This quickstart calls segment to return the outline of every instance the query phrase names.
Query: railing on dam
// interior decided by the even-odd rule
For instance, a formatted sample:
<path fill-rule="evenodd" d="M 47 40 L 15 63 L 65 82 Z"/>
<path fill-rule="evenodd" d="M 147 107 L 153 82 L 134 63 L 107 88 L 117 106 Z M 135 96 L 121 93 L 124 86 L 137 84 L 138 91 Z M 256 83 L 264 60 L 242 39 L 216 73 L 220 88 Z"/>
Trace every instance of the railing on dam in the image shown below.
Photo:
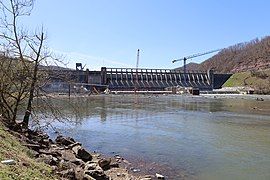
<path fill-rule="evenodd" d="M 202 90 L 212 90 L 212 85 L 211 78 L 208 73 L 198 72 L 193 72 L 183 73 L 182 71 L 169 69 L 147 69 L 125 68 L 109 68 L 103 67 L 101 70 L 101 83 L 108 85 L 109 89 L 118 90 L 132 90 L 136 89 L 143 90 L 163 90 L 167 87 L 177 86 L 186 87 L 193 87 L 198 88 Z"/>

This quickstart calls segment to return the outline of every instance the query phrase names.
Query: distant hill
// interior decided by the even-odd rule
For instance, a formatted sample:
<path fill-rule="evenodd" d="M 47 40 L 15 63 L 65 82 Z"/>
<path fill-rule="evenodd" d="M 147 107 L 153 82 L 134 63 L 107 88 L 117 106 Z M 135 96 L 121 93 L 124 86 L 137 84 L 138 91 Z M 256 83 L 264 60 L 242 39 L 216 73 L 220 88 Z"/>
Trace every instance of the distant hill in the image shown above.
<path fill-rule="evenodd" d="M 187 70 L 196 70 L 205 71 L 209 69 L 213 69 L 217 72 L 228 73 L 244 72 L 250 70 L 261 70 L 265 69 L 270 68 L 270 35 L 261 39 L 255 39 L 249 42 L 241 43 L 234 45 L 224 49 L 217 54 L 210 58 L 200 64 L 192 63 L 187 64 Z M 181 68 L 176 69 L 183 69 L 183 67 L 179 67 Z"/>
<path fill-rule="evenodd" d="M 188 63 L 186 66 L 187 70 L 190 71 L 198 71 L 196 70 L 200 69 L 200 64 L 191 62 L 192 63 Z M 184 68 L 182 67 L 176 68 L 178 70 L 182 70 L 183 72 Z"/>

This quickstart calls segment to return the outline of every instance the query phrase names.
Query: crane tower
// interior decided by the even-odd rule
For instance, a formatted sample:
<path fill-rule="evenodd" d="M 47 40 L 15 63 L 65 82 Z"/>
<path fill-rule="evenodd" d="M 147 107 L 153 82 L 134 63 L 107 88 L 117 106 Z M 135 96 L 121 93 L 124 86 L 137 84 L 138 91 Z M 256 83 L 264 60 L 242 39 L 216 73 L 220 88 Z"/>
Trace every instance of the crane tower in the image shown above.
<path fill-rule="evenodd" d="M 216 52 L 223 50 L 221 49 L 218 49 L 210 51 L 207 52 L 194 54 L 189 56 L 186 56 L 182 58 L 173 60 L 172 63 L 174 63 L 178 61 L 184 61 L 184 72 L 186 75 L 186 61 L 189 59 L 205 55 Z"/>

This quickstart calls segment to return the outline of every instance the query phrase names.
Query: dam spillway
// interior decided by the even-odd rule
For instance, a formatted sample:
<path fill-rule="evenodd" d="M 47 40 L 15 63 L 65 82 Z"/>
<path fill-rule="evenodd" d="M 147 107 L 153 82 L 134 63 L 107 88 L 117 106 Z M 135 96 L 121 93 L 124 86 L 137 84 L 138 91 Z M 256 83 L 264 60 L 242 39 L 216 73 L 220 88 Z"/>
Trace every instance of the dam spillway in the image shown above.
<path fill-rule="evenodd" d="M 188 87 L 197 88 L 201 90 L 205 90 L 209 91 L 221 87 L 232 74 L 216 74 L 211 70 L 204 72 L 198 72 L 190 71 L 186 73 L 182 71 L 173 69 L 159 69 L 127 68 L 112 68 L 102 67 L 100 72 L 98 71 L 90 71 L 86 73 L 87 77 L 87 83 L 94 84 L 98 84 L 107 85 L 110 90 L 139 90 L 143 90 L 156 91 L 163 90 L 169 87 Z"/>
<path fill-rule="evenodd" d="M 227 74 L 215 73 L 211 70 L 205 72 L 201 72 L 189 71 L 185 73 L 181 70 L 169 69 L 155 69 L 133 68 L 114 68 L 102 67 L 100 71 L 92 71 L 80 69 L 72 70 L 74 69 L 54 70 L 50 71 L 46 70 L 51 78 L 51 82 L 46 85 L 45 89 L 48 91 L 66 91 L 71 86 L 77 88 L 80 86 L 90 90 L 94 87 L 101 90 L 105 90 L 107 88 L 114 91 L 132 91 L 136 90 L 141 91 L 162 91 L 167 88 L 174 87 L 180 87 L 195 88 L 201 91 L 209 91 L 220 88 L 229 78 L 233 74 Z"/>
<path fill-rule="evenodd" d="M 108 85 L 109 89 L 116 90 L 135 90 L 133 89 L 142 90 L 147 90 L 151 91 L 160 90 L 164 90 L 165 88 L 177 86 L 182 87 L 189 87 L 198 88 L 202 90 L 212 90 L 211 80 L 207 73 L 201 73 L 197 72 L 197 73 L 192 72 L 184 73 L 180 71 L 176 70 L 164 69 L 144 69 L 122 68 L 103 68 L 101 72 L 102 74 L 101 78 L 103 79 L 102 83 Z"/>

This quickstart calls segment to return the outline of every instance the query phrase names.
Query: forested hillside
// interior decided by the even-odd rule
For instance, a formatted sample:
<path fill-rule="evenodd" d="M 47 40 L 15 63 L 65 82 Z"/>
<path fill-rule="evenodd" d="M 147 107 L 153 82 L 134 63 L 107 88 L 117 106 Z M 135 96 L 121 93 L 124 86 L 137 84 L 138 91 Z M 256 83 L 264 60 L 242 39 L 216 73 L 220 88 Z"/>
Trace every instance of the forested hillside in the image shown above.
<path fill-rule="evenodd" d="M 191 63 L 187 65 L 187 70 L 201 70 L 205 71 L 211 68 L 218 72 L 234 73 L 237 72 L 244 72 L 248 70 L 257 70 L 270 68 L 270 35 L 261 39 L 255 39 L 249 42 L 237 44 L 224 49 L 214 56 L 205 61 L 200 64 Z"/>

